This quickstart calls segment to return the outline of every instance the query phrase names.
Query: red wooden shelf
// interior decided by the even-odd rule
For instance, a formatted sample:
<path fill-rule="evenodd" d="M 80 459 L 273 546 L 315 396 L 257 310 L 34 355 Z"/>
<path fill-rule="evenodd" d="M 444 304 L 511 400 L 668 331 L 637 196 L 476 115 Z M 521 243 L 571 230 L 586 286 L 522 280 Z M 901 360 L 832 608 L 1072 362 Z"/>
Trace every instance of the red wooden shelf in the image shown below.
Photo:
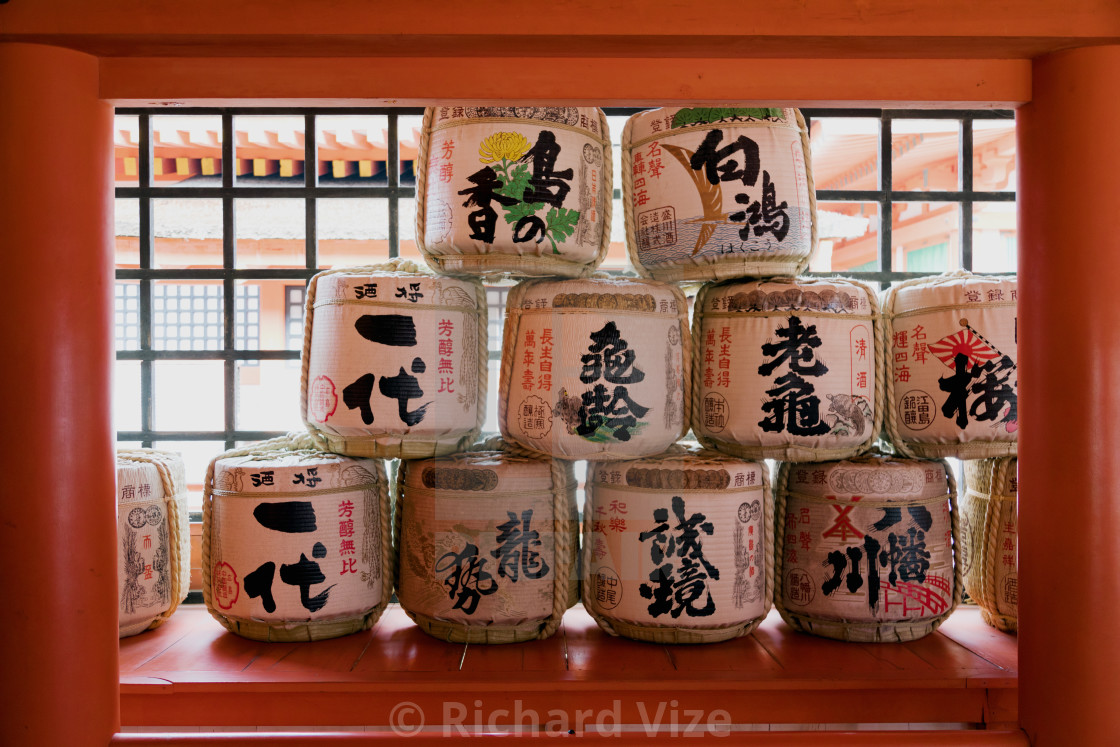
<path fill-rule="evenodd" d="M 1013 729 L 1017 722 L 1017 639 L 986 626 L 974 608 L 960 608 L 935 634 L 906 644 L 846 644 L 794 632 L 774 612 L 751 636 L 708 646 L 661 646 L 608 637 L 579 606 L 568 612 L 558 633 L 548 640 L 505 646 L 462 645 L 437 641 L 418 630 L 399 607 L 393 604 L 372 631 L 327 641 L 294 644 L 253 642 L 228 633 L 200 607 L 184 607 L 158 630 L 120 641 L 121 715 L 125 727 L 354 727 L 387 725 L 398 704 L 416 704 L 429 726 L 460 719 L 471 725 L 476 710 L 485 718 L 493 714 L 499 727 L 514 722 L 497 709 L 536 711 L 546 723 L 552 710 L 563 712 L 574 728 L 581 710 L 588 725 L 604 710 L 616 710 L 622 724 L 647 724 L 663 702 L 666 722 L 675 708 L 682 727 L 692 718 L 684 712 L 726 710 L 735 724 L 953 723 Z"/>

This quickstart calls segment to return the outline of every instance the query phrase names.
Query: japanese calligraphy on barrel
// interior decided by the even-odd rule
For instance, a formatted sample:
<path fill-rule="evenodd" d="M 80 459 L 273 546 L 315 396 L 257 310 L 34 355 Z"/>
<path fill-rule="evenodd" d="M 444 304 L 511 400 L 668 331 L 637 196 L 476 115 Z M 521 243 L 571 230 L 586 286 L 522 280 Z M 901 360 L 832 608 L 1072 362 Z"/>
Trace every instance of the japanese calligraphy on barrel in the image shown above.
<path fill-rule="evenodd" d="M 1017 516 L 1017 459 L 1012 457 L 964 461 L 965 489 L 961 498 L 962 532 L 961 550 L 965 589 L 973 601 L 979 605 L 983 619 L 990 625 L 1006 632 L 1017 632 L 1018 583 L 1017 566 L 1018 531 Z"/>
<path fill-rule="evenodd" d="M 816 241 L 816 211 L 808 135 L 804 119 L 796 109 L 756 107 L 670 107 L 641 112 L 629 118 L 622 135 L 622 185 L 627 244 L 632 264 L 641 274 L 663 280 L 711 280 L 748 276 L 796 275 L 806 268 Z"/>
<path fill-rule="evenodd" d="M 771 499 L 765 465 L 699 449 L 676 446 L 660 456 L 628 461 L 591 462 L 588 468 L 588 498 L 584 514 L 584 606 L 607 633 L 658 643 L 709 643 L 749 634 L 768 613 L 772 598 L 769 528 L 772 523 Z"/>
<path fill-rule="evenodd" d="M 138 448 L 117 450 L 117 509 L 119 612 L 119 635 L 123 638 L 157 627 L 169 617 L 186 597 L 190 586 L 190 541 L 184 466 L 180 455 L 169 452 Z"/>
<path fill-rule="evenodd" d="M 1017 281 L 1015 277 L 985 277 L 961 271 L 909 281 L 889 289 L 882 303 L 887 325 L 887 396 L 885 421 L 890 439 L 902 453 L 913 456 L 971 459 L 1016 455 L 1018 431 L 1017 396 Z"/>
<path fill-rule="evenodd" d="M 880 432 L 884 393 L 880 367 L 884 342 L 875 291 L 860 282 L 841 279 L 818 280 L 781 278 L 767 281 L 752 280 L 726 281 L 704 286 L 697 297 L 693 321 L 693 431 L 703 445 L 745 458 L 805 461 L 847 458 L 869 449 Z"/>
<path fill-rule="evenodd" d="M 333 270 L 313 276 L 308 289 L 301 387 L 304 422 L 325 449 L 353 456 L 416 458 L 454 452 L 473 442 L 482 424 L 487 382 L 487 309 L 484 289 L 477 280 L 437 277 L 399 260 L 382 266 Z"/>
<path fill-rule="evenodd" d="M 612 163 L 606 118 L 598 108 L 515 106 L 442 106 L 426 108 L 417 163 L 417 243 L 431 267 L 444 274 L 480 276 L 580 276 L 588 274 L 603 260 L 609 245 L 612 202 Z"/>
<path fill-rule="evenodd" d="M 797 464 L 782 462 L 776 482 L 775 555 L 775 603 L 786 622 L 796 629 L 826 637 L 859 642 L 888 642 L 914 640 L 935 630 L 959 603 L 962 588 L 961 569 L 954 557 L 958 541 L 955 480 L 944 462 L 890 457 L 873 454 L 842 461 Z"/>
<path fill-rule="evenodd" d="M 276 439 L 253 447 L 226 452 L 212 460 L 204 487 L 203 518 L 203 592 L 208 611 L 230 631 L 251 639 L 274 641 L 316 640 L 349 634 L 371 627 L 391 598 L 393 573 L 388 490 L 383 462 L 373 459 L 355 459 L 310 448 L 309 437 Z"/>
<path fill-rule="evenodd" d="M 503 436 L 529 450 L 562 459 L 605 458 L 631 458 L 658 454 L 682 436 L 689 426 L 691 342 L 688 332 L 686 299 L 677 287 L 660 282 L 630 278 L 597 279 L 525 281 L 511 289 L 507 300 L 499 396 L 499 423 Z"/>
<path fill-rule="evenodd" d="M 557 629 L 563 612 L 578 600 L 576 485 L 571 465 L 526 453 L 483 450 L 432 459 L 403 462 L 398 475 L 397 536 L 399 559 L 398 597 L 403 608 L 422 629 L 441 640 L 475 643 L 508 643 L 548 637 Z"/>

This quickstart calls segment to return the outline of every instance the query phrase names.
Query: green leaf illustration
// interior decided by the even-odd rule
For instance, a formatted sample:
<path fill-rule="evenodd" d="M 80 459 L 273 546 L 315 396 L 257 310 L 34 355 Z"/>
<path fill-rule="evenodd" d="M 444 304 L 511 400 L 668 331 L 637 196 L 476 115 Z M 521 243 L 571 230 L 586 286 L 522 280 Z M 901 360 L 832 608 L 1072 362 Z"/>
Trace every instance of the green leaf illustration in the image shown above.
<path fill-rule="evenodd" d="M 555 244 L 571 236 L 574 232 L 580 215 L 579 211 L 573 209 L 559 208 L 554 207 L 546 214 L 546 226 L 548 235 L 554 242 L 554 251 L 556 251 Z"/>
<path fill-rule="evenodd" d="M 511 164 L 503 159 L 500 173 L 504 182 L 503 186 L 495 191 L 500 194 L 516 199 L 520 201 L 527 187 L 531 176 L 528 166 L 524 163 L 520 163 Z M 505 221 L 509 224 L 515 224 L 523 218 L 534 214 L 542 207 L 544 203 L 533 203 L 527 204 L 520 202 L 511 206 L 502 206 L 505 213 Z"/>
<path fill-rule="evenodd" d="M 513 224 L 525 217 L 535 214 L 545 203 L 519 203 L 512 206 L 503 206 L 505 213 L 505 222 Z"/>
<path fill-rule="evenodd" d="M 513 166 L 512 171 L 509 170 L 509 166 L 503 161 L 504 168 L 502 175 L 505 177 L 503 186 L 495 191 L 500 194 L 519 200 L 521 200 L 530 179 L 530 174 L 528 166 L 523 163 L 518 163 Z"/>
<path fill-rule="evenodd" d="M 714 108 L 685 108 L 680 110 L 675 114 L 671 128 L 674 129 L 694 124 L 712 123 L 734 118 L 767 119 L 776 119 L 784 122 L 782 110 L 778 108 L 740 107 L 716 107 Z"/>

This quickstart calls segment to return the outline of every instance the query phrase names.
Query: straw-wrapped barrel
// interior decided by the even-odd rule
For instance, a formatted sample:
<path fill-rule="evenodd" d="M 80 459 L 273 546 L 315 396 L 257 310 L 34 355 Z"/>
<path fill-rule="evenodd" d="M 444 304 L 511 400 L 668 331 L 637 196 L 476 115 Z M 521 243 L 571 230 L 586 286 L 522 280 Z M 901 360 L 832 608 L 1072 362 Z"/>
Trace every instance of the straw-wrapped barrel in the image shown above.
<path fill-rule="evenodd" d="M 795 108 L 733 107 L 672 107 L 640 112 L 629 119 L 622 135 L 622 185 L 627 244 L 632 264 L 643 275 L 668 281 L 709 280 L 746 276 L 761 277 L 798 274 L 806 268 L 816 242 L 816 209 L 808 134 L 804 119 Z"/>
<path fill-rule="evenodd" d="M 859 642 L 911 641 L 935 630 L 959 603 L 962 591 L 961 566 L 954 560 L 959 544 L 955 481 L 945 462 L 888 457 L 874 454 L 843 461 L 797 464 L 781 463 L 776 481 L 775 603 L 785 621 L 796 629 L 826 637 Z"/>
<path fill-rule="evenodd" d="M 952 457 L 971 459 L 1016 455 L 1018 431 L 1017 390 L 1017 282 L 1014 276 L 984 277 L 960 270 L 930 278 L 922 278 L 891 286 L 882 303 L 887 326 L 887 409 L 885 420 L 890 439 L 902 454 L 929 458 Z"/>
<path fill-rule="evenodd" d="M 992 626 L 1008 632 L 1017 632 L 1018 587 L 1017 458 L 993 458 L 965 461 L 965 490 L 961 498 L 962 528 L 962 560 L 965 588 L 971 599 L 979 605 L 983 619 Z"/>
<path fill-rule="evenodd" d="M 572 280 L 533 280 L 520 283 L 510 291 L 507 302 L 498 404 L 502 436 L 532 451 L 562 459 L 627 459 L 658 454 L 681 437 L 689 425 L 691 348 L 685 297 L 675 285 L 633 278 L 593 278 Z"/>
<path fill-rule="evenodd" d="M 581 276 L 590 273 L 603 259 L 609 246 L 612 202 L 612 161 L 606 118 L 598 108 L 515 106 L 441 106 L 426 108 L 417 164 L 417 243 L 430 266 L 444 274 L 478 276 Z"/>
<path fill-rule="evenodd" d="M 438 277 L 408 261 L 394 260 L 381 266 L 329 270 L 313 277 L 308 287 L 301 383 L 301 407 L 305 423 L 323 449 L 352 456 L 419 458 L 458 451 L 474 441 L 484 420 L 487 383 L 487 301 L 482 285 L 475 280 Z"/>
<path fill-rule="evenodd" d="M 494 440 L 468 452 L 439 458 L 403 462 L 397 476 L 396 534 L 399 557 L 397 590 L 402 607 L 425 632 L 443 640 L 474 643 L 510 643 L 548 637 L 557 630 L 563 612 L 578 600 L 576 484 L 571 465 L 532 454 Z"/>
<path fill-rule="evenodd" d="M 876 295 L 870 287 L 855 281 L 831 278 L 826 280 L 780 278 L 768 281 L 740 280 L 705 285 L 698 294 L 693 321 L 693 431 L 703 445 L 745 458 L 768 458 L 790 461 L 830 460 L 851 457 L 870 449 L 881 428 L 884 390 L 880 369 L 885 343 Z"/>
<path fill-rule="evenodd" d="M 119 636 L 124 638 L 156 627 L 168 619 L 188 593 L 190 574 L 190 543 L 184 463 L 178 454 L 150 449 L 118 449 L 117 456 L 117 496 L 119 615 Z"/>
<path fill-rule="evenodd" d="M 393 575 L 389 494 L 383 461 L 374 459 L 354 459 L 313 448 L 309 436 L 285 437 L 221 454 L 211 462 L 204 487 L 203 514 L 203 594 L 208 610 L 226 629 L 248 638 L 269 641 L 301 641 L 337 637 L 370 628 L 390 601 Z"/>
<path fill-rule="evenodd" d="M 591 462 L 588 469 L 588 498 L 584 515 L 584 606 L 604 630 L 614 635 L 660 643 L 710 643 L 745 635 L 758 625 L 770 609 L 772 597 L 772 561 L 769 547 L 773 517 L 766 465 L 709 451 L 675 446 L 660 456 L 623 462 Z"/>

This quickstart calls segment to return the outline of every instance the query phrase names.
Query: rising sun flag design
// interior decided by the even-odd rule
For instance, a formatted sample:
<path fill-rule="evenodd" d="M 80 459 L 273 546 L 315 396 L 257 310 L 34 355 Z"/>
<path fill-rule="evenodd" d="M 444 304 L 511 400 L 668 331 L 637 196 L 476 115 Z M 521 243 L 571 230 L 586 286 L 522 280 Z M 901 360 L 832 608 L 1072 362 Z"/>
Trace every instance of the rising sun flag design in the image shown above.
<path fill-rule="evenodd" d="M 965 354 L 968 359 L 966 370 L 1000 358 L 1000 352 L 975 333 L 970 326 L 945 337 L 938 341 L 929 345 L 929 351 L 951 369 L 955 368 L 955 359 L 958 354 Z"/>

